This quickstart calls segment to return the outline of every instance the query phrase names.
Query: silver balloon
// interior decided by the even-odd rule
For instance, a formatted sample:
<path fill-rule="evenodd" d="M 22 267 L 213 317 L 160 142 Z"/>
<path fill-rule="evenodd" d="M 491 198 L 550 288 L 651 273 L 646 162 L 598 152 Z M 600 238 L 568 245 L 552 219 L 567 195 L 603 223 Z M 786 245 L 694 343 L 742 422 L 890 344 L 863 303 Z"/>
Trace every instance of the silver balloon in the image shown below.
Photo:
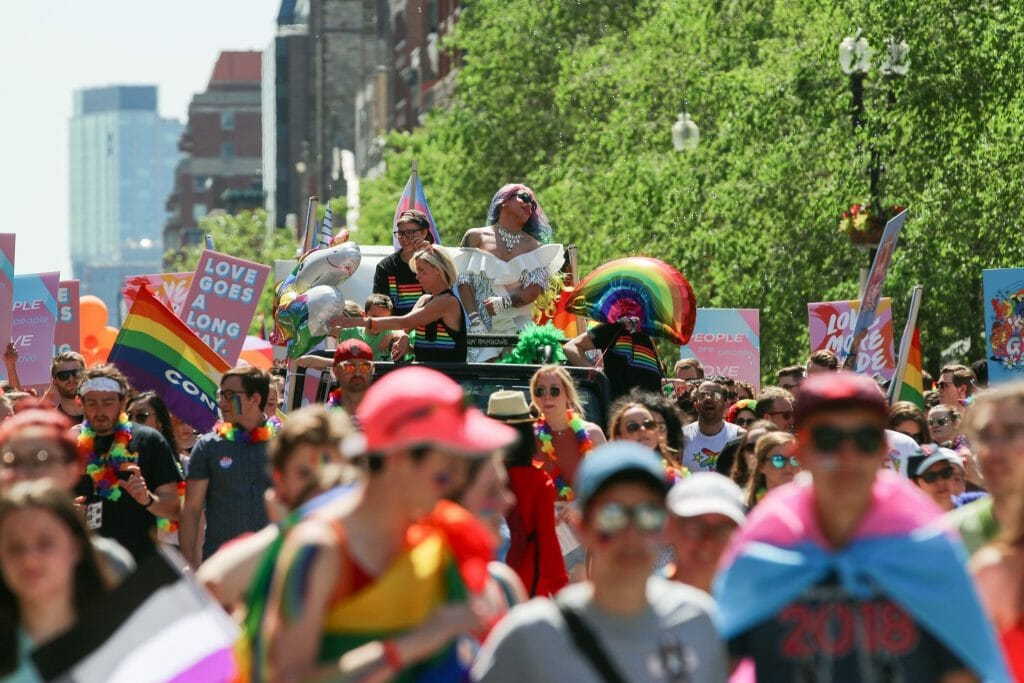
<path fill-rule="evenodd" d="M 297 301 L 304 299 L 307 310 L 308 320 L 307 325 L 311 336 L 323 336 L 330 333 L 331 324 L 341 318 L 344 313 L 345 299 L 335 287 L 324 285 L 319 285 L 306 290 Z"/>
<path fill-rule="evenodd" d="M 352 242 L 345 242 L 334 246 L 320 248 L 305 255 L 299 263 L 295 272 L 295 288 L 298 293 L 303 293 L 314 287 L 325 285 L 336 287 L 346 281 L 359 266 L 361 261 L 361 252 L 358 245 Z"/>

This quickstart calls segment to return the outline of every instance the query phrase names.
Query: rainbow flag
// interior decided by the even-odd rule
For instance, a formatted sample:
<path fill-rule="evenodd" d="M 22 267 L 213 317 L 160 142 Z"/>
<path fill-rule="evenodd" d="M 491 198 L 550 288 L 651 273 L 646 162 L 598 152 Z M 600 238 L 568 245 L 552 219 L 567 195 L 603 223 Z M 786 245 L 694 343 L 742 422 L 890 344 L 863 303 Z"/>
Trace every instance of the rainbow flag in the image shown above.
<path fill-rule="evenodd" d="M 441 244 L 440 236 L 425 196 L 423 188 L 418 176 L 416 163 L 414 160 L 412 171 L 396 207 L 393 222 L 393 229 L 397 224 L 399 215 L 406 210 L 413 209 L 421 211 L 426 215 L 430 225 L 430 233 L 434 244 Z M 396 251 L 400 249 L 397 234 L 393 238 L 394 247 Z"/>
<path fill-rule="evenodd" d="M 231 367 L 188 327 L 143 284 L 139 289 L 134 302 L 121 328 L 108 357 L 108 362 L 115 364 L 128 378 L 135 388 L 141 391 L 150 390 L 158 392 L 164 400 L 170 412 L 200 431 L 209 431 L 219 416 L 216 396 L 221 375 Z"/>
<path fill-rule="evenodd" d="M 923 410 L 925 406 L 922 372 L 922 360 L 919 328 L 915 325 L 912 334 L 911 344 L 904 371 L 898 401 L 910 401 Z"/>

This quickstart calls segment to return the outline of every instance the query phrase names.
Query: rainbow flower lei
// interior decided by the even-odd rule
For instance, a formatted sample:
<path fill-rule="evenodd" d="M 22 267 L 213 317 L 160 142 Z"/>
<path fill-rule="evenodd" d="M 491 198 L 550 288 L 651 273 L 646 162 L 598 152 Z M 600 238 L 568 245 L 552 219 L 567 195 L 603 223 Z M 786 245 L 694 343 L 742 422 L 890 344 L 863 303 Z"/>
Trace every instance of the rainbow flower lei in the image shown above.
<path fill-rule="evenodd" d="M 691 475 L 687 467 L 676 464 L 663 457 L 661 461 L 666 475 L 666 480 L 671 486 L 680 481 L 687 478 Z"/>
<path fill-rule="evenodd" d="M 541 450 L 552 464 L 554 483 L 558 496 L 569 501 L 574 500 L 574 494 L 571 487 L 567 484 L 559 466 L 553 443 L 553 435 L 551 427 L 542 416 L 535 426 L 535 433 L 541 444 Z M 593 443 L 586 429 L 584 421 L 570 409 L 567 413 L 569 428 L 576 434 L 578 453 L 581 459 L 593 448 Z M 534 465 L 539 468 L 543 467 L 544 463 L 535 461 Z"/>
<path fill-rule="evenodd" d="M 178 531 L 180 523 L 176 520 L 172 520 L 158 516 L 157 521 L 157 528 L 161 531 L 167 533 L 173 533 Z M 183 478 L 177 482 L 176 494 L 179 500 L 179 508 L 184 505 L 185 490 L 186 484 Z M 181 469 L 178 465 L 179 474 L 181 474 Z"/>
<path fill-rule="evenodd" d="M 86 458 L 86 474 L 92 479 L 96 495 L 106 500 L 117 501 L 121 496 L 120 482 L 117 475 L 127 467 L 138 463 L 138 454 L 129 452 L 127 447 L 131 439 L 131 423 L 125 413 L 121 413 L 114 428 L 114 438 L 108 453 L 100 455 L 96 453 L 95 444 L 96 435 L 89 424 L 88 420 L 83 421 L 77 442 L 79 452 Z"/>
<path fill-rule="evenodd" d="M 327 408 L 339 408 L 343 407 L 342 400 L 342 392 L 341 388 L 337 388 L 328 394 Z"/>
<path fill-rule="evenodd" d="M 216 434 L 227 441 L 243 443 L 259 443 L 267 441 L 275 436 L 277 432 L 277 427 L 270 419 L 266 419 L 262 424 L 249 431 L 242 430 L 236 425 L 232 423 L 222 421 L 218 421 L 214 426 L 214 430 Z"/>

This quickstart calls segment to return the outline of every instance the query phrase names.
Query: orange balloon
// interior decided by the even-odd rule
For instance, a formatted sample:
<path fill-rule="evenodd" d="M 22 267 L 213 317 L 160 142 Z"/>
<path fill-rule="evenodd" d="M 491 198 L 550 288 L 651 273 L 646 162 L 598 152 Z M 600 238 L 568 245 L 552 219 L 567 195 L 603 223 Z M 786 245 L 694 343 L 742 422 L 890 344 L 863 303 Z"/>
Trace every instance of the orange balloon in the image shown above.
<path fill-rule="evenodd" d="M 89 333 L 96 334 L 107 326 L 108 316 L 108 309 L 105 303 L 99 298 L 93 295 L 85 295 L 80 298 L 79 310 L 79 315 L 81 335 L 83 339 Z"/>
<path fill-rule="evenodd" d="M 113 346 L 119 331 L 118 329 L 110 326 L 106 326 L 99 332 L 98 336 L 99 342 L 101 347 L 107 347 L 108 349 Z"/>
<path fill-rule="evenodd" d="M 87 352 L 94 352 L 99 346 L 99 338 L 94 334 L 84 334 L 81 338 L 81 350 L 83 354 Z"/>

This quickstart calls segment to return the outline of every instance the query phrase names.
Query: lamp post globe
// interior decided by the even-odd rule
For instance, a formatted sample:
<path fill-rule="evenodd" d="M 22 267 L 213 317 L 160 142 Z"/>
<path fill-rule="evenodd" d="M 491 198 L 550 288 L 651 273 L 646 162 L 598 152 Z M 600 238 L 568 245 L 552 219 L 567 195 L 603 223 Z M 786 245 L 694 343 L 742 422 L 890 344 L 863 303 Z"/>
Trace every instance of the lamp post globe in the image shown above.
<path fill-rule="evenodd" d="M 700 139 L 700 130 L 696 123 L 691 119 L 688 113 L 685 110 L 679 114 L 677 121 L 673 124 L 671 132 L 673 145 L 676 151 L 681 152 L 695 149 L 699 145 Z"/>

